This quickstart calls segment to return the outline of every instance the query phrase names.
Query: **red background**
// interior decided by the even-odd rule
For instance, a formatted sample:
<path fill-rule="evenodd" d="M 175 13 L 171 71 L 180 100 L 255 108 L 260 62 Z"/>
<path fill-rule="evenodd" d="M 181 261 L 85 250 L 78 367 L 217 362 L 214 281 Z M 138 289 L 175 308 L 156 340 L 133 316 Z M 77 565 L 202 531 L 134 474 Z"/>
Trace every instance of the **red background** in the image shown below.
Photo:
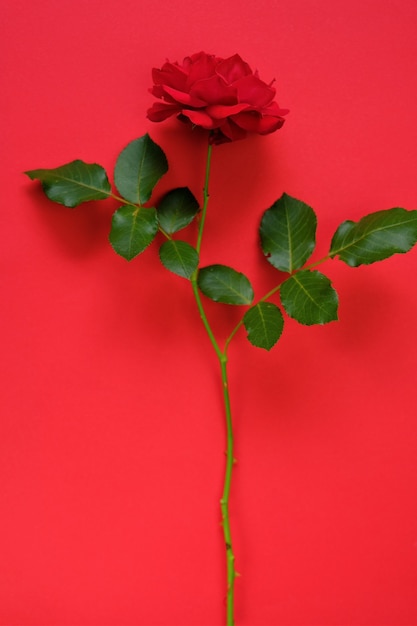
<path fill-rule="evenodd" d="M 135 0 L 9 0 L 2 7 L 1 57 L 6 60 L 2 101 L 2 369 L 0 567 L 0 621 L 2 625 L 213 626 L 223 624 L 224 560 L 218 507 L 224 466 L 224 432 L 217 362 L 197 316 L 188 283 L 160 268 L 155 245 L 130 264 L 114 254 L 106 239 L 115 202 L 92 203 L 71 211 L 52 203 L 21 172 L 40 167 L 55 167 L 78 157 L 111 169 L 121 148 L 147 131 L 165 149 L 171 168 L 158 191 L 186 184 L 201 199 L 205 142 L 174 121 L 156 126 L 147 120 L 151 68 L 202 49 L 225 57 L 238 51 L 268 81 L 275 76 L 280 106 L 292 110 L 281 132 L 214 149 L 209 213 L 203 248 L 203 263 L 224 262 L 248 274 L 259 297 L 276 282 L 275 272 L 260 255 L 256 233 L 260 215 L 285 191 L 314 206 L 319 218 L 317 256 L 326 254 L 331 236 L 340 222 L 393 206 L 417 208 L 417 83 L 417 3 L 413 0 L 290 1 L 186 0 L 146 3 Z M 269 353 L 251 347 L 241 330 L 230 350 L 230 379 L 236 435 L 236 465 L 231 506 L 237 564 L 236 619 L 238 626 L 417 625 L 417 535 L 416 286 L 417 252 L 354 270 L 335 260 L 323 268 L 340 294 L 340 322 L 307 329 L 288 319 L 281 342 Z M 238 308 L 206 304 L 219 337 L 225 337 L 239 318 Z"/>

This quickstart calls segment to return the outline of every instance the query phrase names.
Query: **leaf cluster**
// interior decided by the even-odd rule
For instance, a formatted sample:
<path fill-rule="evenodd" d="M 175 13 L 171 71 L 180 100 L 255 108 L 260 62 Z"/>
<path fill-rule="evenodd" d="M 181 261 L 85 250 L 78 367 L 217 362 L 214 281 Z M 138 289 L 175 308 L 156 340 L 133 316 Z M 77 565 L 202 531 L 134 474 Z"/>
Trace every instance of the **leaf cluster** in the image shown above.
<path fill-rule="evenodd" d="M 175 237 L 178 232 L 190 225 L 199 213 L 199 203 L 187 187 L 170 190 L 157 205 L 151 206 L 150 202 L 155 186 L 168 169 L 167 159 L 162 149 L 147 134 L 128 144 L 119 155 L 114 172 L 114 184 L 119 195 L 113 194 L 107 173 L 102 166 L 77 160 L 53 169 L 38 169 L 25 172 L 32 180 L 39 179 L 47 197 L 53 201 L 71 208 L 88 201 L 115 198 L 122 204 L 113 214 L 109 240 L 116 253 L 129 261 L 144 251 L 155 239 L 159 231 L 166 238 L 158 250 L 162 265 L 176 275 L 195 282 L 202 293 L 215 302 L 248 307 L 238 325 L 230 335 L 229 341 L 241 324 L 245 326 L 248 340 L 255 346 L 269 350 L 275 345 L 283 332 L 284 320 L 281 308 L 270 300 L 275 293 L 280 292 L 280 304 L 287 315 L 304 325 L 325 324 L 337 319 L 338 311 L 338 295 L 327 276 L 306 264 L 315 249 L 317 220 L 314 210 L 303 202 L 284 193 L 263 215 L 259 229 L 261 247 L 266 260 L 279 271 L 279 281 L 270 292 L 254 304 L 254 292 L 248 277 L 228 266 L 216 264 L 200 268 L 197 248 Z M 417 211 L 394 208 L 368 214 L 357 222 L 345 221 L 337 229 L 332 238 L 328 254 L 313 266 L 336 257 L 351 267 L 377 262 L 395 254 L 408 252 L 417 243 Z M 281 273 L 288 274 L 283 280 Z"/>

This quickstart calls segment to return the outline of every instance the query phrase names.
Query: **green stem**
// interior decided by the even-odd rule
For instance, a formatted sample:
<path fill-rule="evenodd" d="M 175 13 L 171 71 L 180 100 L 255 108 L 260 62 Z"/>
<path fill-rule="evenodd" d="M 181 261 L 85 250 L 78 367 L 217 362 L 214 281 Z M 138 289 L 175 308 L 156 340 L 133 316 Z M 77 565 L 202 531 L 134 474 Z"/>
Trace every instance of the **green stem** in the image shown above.
<path fill-rule="evenodd" d="M 209 143 L 208 148 L 206 162 L 206 167 L 205 180 L 203 192 L 203 204 L 198 233 L 196 248 L 197 252 L 200 254 L 202 238 L 205 222 L 206 216 L 209 197 L 208 187 L 209 183 L 211 162 L 212 151 L 213 145 Z"/>
<path fill-rule="evenodd" d="M 200 315 L 202 321 L 208 335 L 211 343 L 220 362 L 224 357 L 208 321 L 201 299 L 197 283 L 197 276 L 196 274 L 191 277 L 191 282 L 194 295 Z"/>
<path fill-rule="evenodd" d="M 116 200 L 125 206 L 130 206 L 135 208 L 136 209 L 141 208 L 141 205 L 133 203 L 111 192 L 108 192 L 108 197 Z"/>
<path fill-rule="evenodd" d="M 306 266 L 301 269 L 305 270 L 309 270 L 319 265 L 332 258 L 329 254 L 324 257 L 320 259 L 317 261 L 313 262 Z"/>
<path fill-rule="evenodd" d="M 201 319 L 220 364 L 226 422 L 226 436 L 227 440 L 226 459 L 223 494 L 220 502 L 226 553 L 227 585 L 227 597 L 226 601 L 227 609 L 227 626 L 234 626 L 234 582 L 236 577 L 235 558 L 232 547 L 232 543 L 229 510 L 229 502 L 233 464 L 234 464 L 233 447 L 233 430 L 227 372 L 227 356 L 221 350 L 210 325 L 201 299 L 197 283 L 198 273 L 198 268 L 191 277 L 192 288 Z M 196 248 L 200 254 L 203 233 L 209 197 L 208 187 L 209 183 L 212 150 L 212 146 L 209 142 L 207 155 L 205 180 L 203 192 L 203 204 L 198 233 Z"/>
<path fill-rule="evenodd" d="M 232 472 L 235 461 L 233 454 L 233 429 L 231 412 L 229 391 L 227 373 L 227 358 L 225 354 L 221 362 L 221 368 L 224 402 L 226 417 L 226 431 L 227 439 L 226 464 L 223 494 L 221 500 L 221 507 L 226 554 L 227 572 L 227 626 L 234 626 L 234 582 L 236 577 L 235 560 L 232 544 L 229 510 L 229 499 L 231 486 Z"/>

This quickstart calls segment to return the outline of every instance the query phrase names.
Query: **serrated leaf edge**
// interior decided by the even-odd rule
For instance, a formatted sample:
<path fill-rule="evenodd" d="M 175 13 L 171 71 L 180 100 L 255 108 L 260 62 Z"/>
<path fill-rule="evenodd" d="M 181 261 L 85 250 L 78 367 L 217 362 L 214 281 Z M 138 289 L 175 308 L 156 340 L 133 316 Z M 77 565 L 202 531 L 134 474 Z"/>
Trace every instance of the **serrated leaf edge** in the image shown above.
<path fill-rule="evenodd" d="M 111 185 L 106 171 L 104 167 L 97 163 L 88 163 L 80 159 L 79 158 L 55 168 L 40 168 L 22 172 L 32 180 L 39 180 L 45 192 L 49 190 L 52 185 L 60 181 L 65 181 L 99 193 L 104 194 L 109 198 L 111 195 Z M 77 180 L 56 173 L 56 170 L 73 165 L 79 164 L 78 163 L 88 166 L 96 166 L 100 168 L 105 177 L 105 183 L 107 183 L 109 189 L 104 189 L 83 183 Z M 44 172 L 53 175 L 58 180 L 53 180 L 43 181 L 41 177 L 36 175 L 31 175 L 37 172 Z M 85 200 L 81 201 L 76 204 L 70 204 L 62 203 L 56 200 L 51 200 L 70 208 L 74 208 L 85 202 L 101 200 L 93 197 L 91 200 Z"/>
<path fill-rule="evenodd" d="M 118 251 L 111 240 L 111 236 L 112 230 L 110 231 L 109 236 L 109 241 L 111 246 L 116 253 L 123 258 L 130 261 L 146 250 L 153 242 L 156 236 L 157 230 L 152 240 L 147 243 L 145 247 L 139 252 L 132 255 L 130 252 L 132 247 L 131 243 L 132 244 L 134 228 L 133 226 L 130 233 L 129 242 L 129 247 L 128 245 L 129 252 L 129 256 L 121 255 Z M 134 224 L 136 224 L 136 221 L 141 211 L 153 210 L 156 214 L 154 207 L 146 207 L 129 204 L 130 205 L 123 205 L 113 213 L 112 220 L 112 227 L 113 225 L 113 219 L 120 209 L 127 208 L 131 209 L 134 219 Z"/>
<path fill-rule="evenodd" d="M 330 286 L 336 297 L 338 301 L 338 296 L 336 291 L 332 285 L 330 280 L 327 276 L 316 270 L 301 270 L 293 274 L 281 284 L 281 286 L 291 281 L 291 280 L 295 280 L 296 283 L 313 303 L 322 311 L 326 312 L 326 309 L 322 307 L 319 303 L 314 300 L 309 293 L 300 282 L 297 278 L 297 275 L 300 273 L 307 272 L 313 274 L 317 274 L 329 280 Z M 289 313 L 283 301 L 282 304 L 287 314 L 293 319 L 305 326 L 322 325 L 331 321 L 338 321 L 337 309 L 336 311 L 336 315 L 337 316 L 326 322 L 318 322 L 320 323 L 313 322 L 309 323 L 301 322 L 295 317 Z"/>
<path fill-rule="evenodd" d="M 333 259 L 334 257 L 347 250 L 348 250 L 367 237 L 375 233 L 402 226 L 414 220 L 409 219 L 401 222 L 398 222 L 394 225 L 390 225 L 378 228 L 364 233 L 353 241 L 347 246 L 339 248 L 335 251 L 332 250 L 332 243 L 341 228 L 347 224 L 351 224 L 353 228 L 357 226 L 366 218 L 379 214 L 388 212 L 392 210 L 400 210 L 408 214 L 413 213 L 417 213 L 417 211 L 409 211 L 400 207 L 396 207 L 395 209 L 388 209 L 369 214 L 356 221 L 351 220 L 347 220 L 341 223 L 336 230 L 332 238 L 329 254 L 329 257 Z M 395 254 L 404 254 L 412 248 L 407 249 L 409 250 L 396 252 L 389 255 L 392 256 Z M 372 261 L 367 263 L 361 262 L 357 265 L 364 265 L 371 264 L 379 261 Z M 380 260 L 384 260 L 390 257 L 386 257 Z"/>
<path fill-rule="evenodd" d="M 264 321 L 264 316 L 260 308 L 261 304 L 271 305 L 276 308 L 281 316 L 282 322 L 284 322 L 281 311 L 275 304 L 266 302 L 259 302 L 253 306 L 246 311 L 243 317 L 243 321 L 245 328 L 247 332 L 247 338 L 252 345 L 259 348 L 264 349 L 268 351 L 272 349 L 276 345 L 280 338 L 284 329 L 282 327 L 278 336 L 272 344 L 268 347 L 262 346 L 253 342 L 250 336 L 250 330 L 249 330 L 245 320 L 247 314 L 257 308 L 258 308 L 259 313 L 265 334 L 267 337 L 270 333 L 267 332 L 267 327 Z"/>
<path fill-rule="evenodd" d="M 215 265 L 206 266 L 200 269 L 200 272 L 212 268 L 217 267 L 226 268 L 229 270 L 231 270 L 238 275 L 243 277 L 248 283 L 250 287 L 252 293 L 252 297 L 248 302 L 245 298 L 245 302 L 240 302 L 238 305 L 240 306 L 251 305 L 253 301 L 254 294 L 253 293 L 253 288 L 248 278 L 241 272 L 239 272 L 228 266 L 220 264 L 213 264 Z M 225 286 L 228 289 L 233 292 L 242 299 L 242 294 L 235 289 L 231 288 L 229 284 L 224 282 L 224 281 L 217 278 L 218 282 Z M 224 303 L 218 299 L 220 298 L 215 298 L 211 296 L 207 296 L 207 295 L 201 288 L 199 282 L 198 285 L 204 295 L 205 295 L 215 302 Z"/>
<path fill-rule="evenodd" d="M 171 239 L 171 240 L 164 242 L 160 248 L 159 253 L 159 257 L 163 266 L 170 271 L 178 276 L 183 277 L 189 280 L 192 274 L 196 268 L 194 268 L 193 272 L 188 277 L 188 272 L 184 272 L 184 274 L 178 274 L 177 272 L 173 272 L 173 270 L 165 265 L 161 257 L 161 251 L 164 246 L 168 244 L 175 247 L 175 252 L 177 253 L 177 249 L 174 244 L 180 243 L 184 243 L 197 253 L 197 257 L 198 257 L 198 253 L 196 249 L 192 245 L 187 243 L 188 242 L 176 241 Z M 177 254 L 177 257 L 180 263 L 184 270 L 186 269 L 181 257 Z M 197 267 L 198 265 L 198 258 L 197 259 Z"/>

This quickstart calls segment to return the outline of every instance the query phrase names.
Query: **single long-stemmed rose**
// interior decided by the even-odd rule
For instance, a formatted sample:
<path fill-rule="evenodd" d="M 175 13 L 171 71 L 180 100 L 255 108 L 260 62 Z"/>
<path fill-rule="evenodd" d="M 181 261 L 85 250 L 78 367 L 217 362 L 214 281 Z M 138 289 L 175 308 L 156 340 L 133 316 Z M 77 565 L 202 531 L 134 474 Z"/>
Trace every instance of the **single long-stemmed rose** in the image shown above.
<path fill-rule="evenodd" d="M 199 256 L 201 246 L 209 196 L 208 190 L 212 149 L 212 145 L 243 139 L 250 132 L 265 135 L 273 132 L 282 127 L 287 110 L 280 109 L 275 99 L 276 92 L 271 83 L 267 85 L 238 54 L 225 59 L 201 52 L 184 59 L 182 64 L 167 61 L 161 69 L 154 68 L 152 72 L 154 84 L 151 93 L 163 101 L 154 103 L 147 115 L 150 120 L 160 122 L 175 114 L 182 121 L 209 131 L 203 206 L 199 225 L 196 251 Z M 234 456 L 233 428 L 227 371 L 227 355 L 228 341 L 222 350 L 212 331 L 201 300 L 199 290 L 218 301 L 236 300 L 235 304 L 249 304 L 253 297 L 252 289 L 243 275 L 239 276 L 230 268 L 218 265 L 207 268 L 196 268 L 190 277 L 193 291 L 200 315 L 220 364 L 226 420 L 227 443 L 225 476 L 221 507 L 227 567 L 227 624 L 234 624 L 234 585 L 236 574 L 229 510 L 229 504 Z M 246 293 L 236 292 L 234 299 L 232 295 L 233 288 L 232 283 L 237 280 Z M 221 284 L 226 285 L 227 295 L 217 293 Z"/>
<path fill-rule="evenodd" d="M 117 160 L 114 175 L 117 194 L 113 192 L 106 171 L 99 165 L 77 160 L 54 169 L 39 169 L 26 172 L 31 179 L 39 179 L 49 199 L 72 208 L 84 202 L 109 198 L 117 199 L 121 205 L 112 218 L 110 241 L 115 251 L 129 261 L 148 248 L 160 231 L 165 239 L 158 252 L 164 268 L 190 281 L 200 315 L 220 365 L 226 422 L 227 446 L 224 487 L 221 502 L 227 569 L 227 626 L 234 625 L 234 586 L 236 574 L 229 515 L 229 501 L 233 463 L 233 432 L 227 372 L 228 348 L 239 329 L 245 327 L 248 340 L 256 347 L 270 350 L 280 338 L 284 325 L 283 308 L 288 315 L 304 325 L 323 324 L 337 319 L 338 297 L 328 278 L 316 269 L 320 264 L 337 257 L 351 267 L 372 263 L 411 249 L 417 241 L 417 211 L 394 208 L 371 213 L 357 222 L 344 221 L 335 232 L 327 255 L 314 263 L 306 264 L 314 250 L 317 219 L 313 209 L 303 202 L 284 194 L 263 213 L 259 229 L 262 250 L 266 258 L 280 273 L 276 284 L 254 303 L 254 293 L 248 277 L 232 268 L 218 264 L 202 267 L 199 260 L 208 205 L 210 169 L 213 146 L 243 138 L 249 133 L 270 134 L 282 126 L 285 113 L 275 101 L 275 89 L 262 81 L 238 55 L 223 59 L 202 52 L 185 58 L 182 64 L 166 62 L 161 69 L 153 69 L 154 86 L 151 91 L 160 100 L 147 113 L 152 121 L 162 121 L 173 115 L 192 126 L 198 126 L 207 130 L 208 146 L 202 208 L 188 188 L 176 188 L 167 193 L 155 207 L 149 205 L 156 184 L 169 167 L 163 150 L 147 135 L 133 141 L 123 149 Z M 245 307 L 245 312 L 221 347 L 205 313 L 202 295 L 218 302 Z M 200 219 L 195 247 L 177 237 L 177 233 L 188 226 L 197 215 Z M 279 292 L 281 307 L 271 301 Z"/>

